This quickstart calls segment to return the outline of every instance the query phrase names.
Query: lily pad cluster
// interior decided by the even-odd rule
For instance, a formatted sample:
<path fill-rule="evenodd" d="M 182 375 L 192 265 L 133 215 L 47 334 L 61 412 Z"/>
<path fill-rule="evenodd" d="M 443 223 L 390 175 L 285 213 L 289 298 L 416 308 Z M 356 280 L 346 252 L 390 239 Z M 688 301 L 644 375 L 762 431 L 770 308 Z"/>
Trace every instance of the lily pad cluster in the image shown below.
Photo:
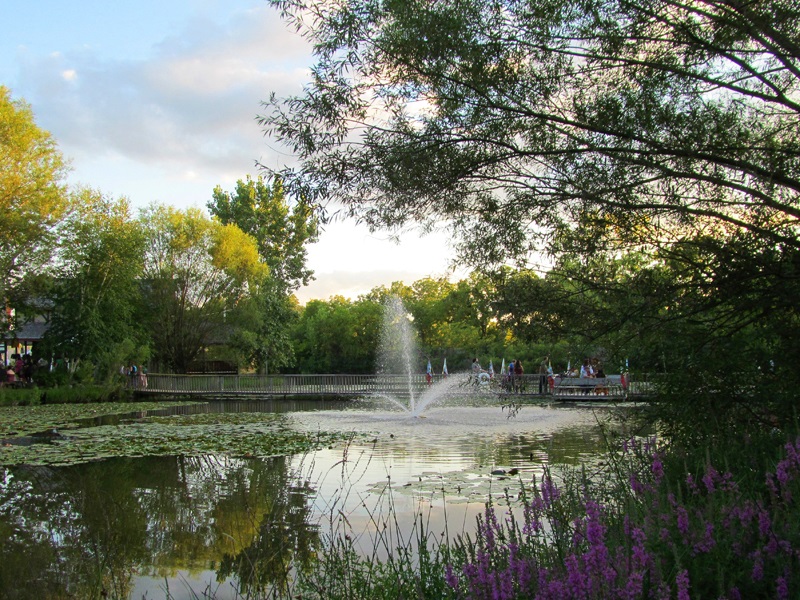
<path fill-rule="evenodd" d="M 27 464 L 56 466 L 71 465 L 110 458 L 176 455 L 195 456 L 210 454 L 224 454 L 241 457 L 263 457 L 299 454 L 330 446 L 351 436 L 347 434 L 322 432 L 310 433 L 294 430 L 289 416 L 269 413 L 207 413 L 186 415 L 154 416 L 128 419 L 114 425 L 75 426 L 75 420 L 81 420 L 93 415 L 78 411 L 72 414 L 72 422 L 68 417 L 69 412 L 55 410 L 50 414 L 46 411 L 36 417 L 30 416 L 27 422 L 20 416 L 13 421 L 14 430 L 29 432 L 56 429 L 60 434 L 48 439 L 47 443 L 15 444 L 7 439 L 0 451 L 0 466 Z M 137 403 L 137 410 L 142 411 L 144 407 Z M 7 427 L 7 420 L 2 420 L 3 428 Z"/>
<path fill-rule="evenodd" d="M 136 402 L 38 405 L 34 406 L 16 406 L 0 407 L 0 439 L 10 439 L 27 436 L 47 431 L 79 428 L 81 422 L 87 419 L 116 415 L 139 414 L 143 415 L 155 410 L 169 408 L 180 405 L 185 406 L 187 402 Z"/>
<path fill-rule="evenodd" d="M 534 474 L 541 476 L 541 469 L 531 469 L 524 471 L 517 469 L 489 471 L 481 468 L 443 472 L 425 471 L 412 480 L 401 485 L 393 484 L 389 479 L 374 484 L 368 489 L 371 493 L 381 495 L 392 493 L 398 493 L 402 495 L 411 495 L 430 502 L 446 500 L 448 504 L 484 503 L 490 500 L 496 505 L 503 506 L 520 498 L 521 489 L 531 487 Z"/>

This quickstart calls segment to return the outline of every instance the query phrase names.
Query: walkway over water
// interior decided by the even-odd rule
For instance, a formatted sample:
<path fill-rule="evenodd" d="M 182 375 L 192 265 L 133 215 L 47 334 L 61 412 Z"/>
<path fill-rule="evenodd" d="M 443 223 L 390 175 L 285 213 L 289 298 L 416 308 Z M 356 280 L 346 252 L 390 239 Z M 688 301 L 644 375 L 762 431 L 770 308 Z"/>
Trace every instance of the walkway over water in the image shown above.
<path fill-rule="evenodd" d="M 442 381 L 443 375 L 434 375 L 429 383 L 425 374 L 408 376 L 379 374 L 293 375 L 217 374 L 192 375 L 170 374 L 148 374 L 146 386 L 136 385 L 137 392 L 143 395 L 183 395 L 198 397 L 330 396 L 349 397 L 388 396 L 401 398 L 421 395 L 430 386 Z M 619 375 L 611 375 L 603 379 L 556 378 L 545 394 L 539 394 L 539 375 L 525 375 L 515 381 L 513 390 L 497 376 L 492 379 L 484 378 L 477 383 L 464 380 L 463 386 L 456 386 L 449 392 L 455 394 L 477 388 L 483 392 L 526 397 L 552 397 L 565 400 L 570 399 L 622 400 L 645 392 L 645 384 L 634 382 L 623 385 Z"/>

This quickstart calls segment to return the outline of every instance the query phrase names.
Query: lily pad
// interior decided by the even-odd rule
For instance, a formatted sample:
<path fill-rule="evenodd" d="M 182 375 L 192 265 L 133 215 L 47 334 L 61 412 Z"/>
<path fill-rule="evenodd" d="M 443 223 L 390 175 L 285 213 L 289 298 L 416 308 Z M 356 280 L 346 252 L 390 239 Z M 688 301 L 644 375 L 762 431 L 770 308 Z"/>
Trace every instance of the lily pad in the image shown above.
<path fill-rule="evenodd" d="M 186 402 L 171 401 L 166 402 L 104 403 L 78 404 L 61 404 L 28 406 L 0 407 L 0 439 L 12 439 L 56 429 L 61 430 L 79 427 L 79 422 L 87 419 L 115 415 L 133 414 L 134 413 L 145 414 L 150 411 L 178 406 L 187 406 Z"/>
<path fill-rule="evenodd" d="M 374 484 L 368 489 L 371 493 L 384 494 L 388 492 L 406 495 L 412 495 L 432 502 L 446 499 L 449 504 L 459 504 L 476 502 L 484 503 L 490 500 L 497 505 L 506 505 L 511 500 L 517 499 L 523 487 L 530 487 L 532 474 L 526 473 L 519 477 L 497 476 L 490 472 L 469 470 L 447 472 L 424 472 L 414 477 L 411 481 L 392 486 L 389 481 L 381 481 Z"/>
<path fill-rule="evenodd" d="M 308 433 L 297 431 L 287 416 L 265 413 L 224 413 L 218 414 L 179 415 L 168 417 L 149 417 L 118 424 L 69 429 L 48 443 L 25 445 L 6 445 L 0 449 L 0 465 L 62 465 L 83 463 L 113 457 L 130 457 L 174 455 L 195 456 L 210 454 L 224 454 L 243 457 L 264 457 L 299 454 L 334 445 L 340 441 L 352 438 L 352 434 L 318 432 Z"/>

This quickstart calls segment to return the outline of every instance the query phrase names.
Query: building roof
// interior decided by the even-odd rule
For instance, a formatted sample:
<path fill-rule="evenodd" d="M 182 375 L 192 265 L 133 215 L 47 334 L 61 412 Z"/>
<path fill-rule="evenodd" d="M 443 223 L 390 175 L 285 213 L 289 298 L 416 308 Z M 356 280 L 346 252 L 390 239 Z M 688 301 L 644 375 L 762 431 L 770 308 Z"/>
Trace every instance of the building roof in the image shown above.
<path fill-rule="evenodd" d="M 49 327 L 49 323 L 41 322 L 29 322 L 13 330 L 6 332 L 4 336 L 3 336 L 5 340 L 15 340 L 32 342 L 41 340 Z"/>

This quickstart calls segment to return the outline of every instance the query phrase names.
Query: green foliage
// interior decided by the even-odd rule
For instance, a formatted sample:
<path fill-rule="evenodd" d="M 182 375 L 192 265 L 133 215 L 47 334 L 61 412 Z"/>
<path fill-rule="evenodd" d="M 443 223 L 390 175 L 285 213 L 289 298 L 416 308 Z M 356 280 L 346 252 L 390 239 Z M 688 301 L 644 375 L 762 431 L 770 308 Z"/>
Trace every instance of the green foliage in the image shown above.
<path fill-rule="evenodd" d="M 0 387 L 0 406 L 28 406 L 38 404 L 41 396 L 41 390 L 37 388 L 18 388 Z"/>
<path fill-rule="evenodd" d="M 233 329 L 228 347 L 230 352 L 235 358 L 234 362 L 242 366 L 248 366 L 265 373 L 277 371 L 293 364 L 295 353 L 295 348 L 292 342 L 290 331 L 299 314 L 295 296 L 287 295 L 283 287 L 271 278 L 266 278 L 249 296 L 237 304 L 227 317 Z"/>
<path fill-rule="evenodd" d="M 375 371 L 377 353 L 383 315 L 382 304 L 368 300 L 352 302 L 340 297 L 335 297 L 327 301 L 311 300 L 303 309 L 293 328 L 293 336 L 297 361 L 297 367 L 300 372 L 321 373 L 371 373 Z"/>
<path fill-rule="evenodd" d="M 137 317 L 141 312 L 141 281 L 145 240 L 141 225 L 132 218 L 127 199 L 112 200 L 91 189 L 80 189 L 75 193 L 73 205 L 60 231 L 57 272 L 47 296 L 53 307 L 48 330 L 39 350 L 45 356 L 66 357 L 80 365 L 95 364 L 97 371 L 86 375 L 107 382 L 130 357 L 119 348 L 131 345 L 133 339 L 143 340 L 144 333 Z"/>
<path fill-rule="evenodd" d="M 798 382 L 798 295 L 800 172 L 798 92 L 800 85 L 796 63 L 798 5 L 787 0 L 770 0 L 745 7 L 706 2 L 677 5 L 666 1 L 566 0 L 542 4 L 504 0 L 376 2 L 353 0 L 319 10 L 315 2 L 274 0 L 286 19 L 314 43 L 314 78 L 299 97 L 271 98 L 262 122 L 268 133 L 290 146 L 299 164 L 279 172 L 288 189 L 322 204 L 336 200 L 373 227 L 446 227 L 460 243 L 460 259 L 496 275 L 490 282 L 464 286 L 451 296 L 464 312 L 454 323 L 437 313 L 438 330 L 429 331 L 430 312 L 419 310 L 423 344 L 443 344 L 443 333 L 473 354 L 496 353 L 517 342 L 516 354 L 533 347 L 566 353 L 561 360 L 600 355 L 614 370 L 627 358 L 635 369 L 717 382 L 717 372 L 751 373 L 771 363 L 779 374 L 776 403 L 787 403 Z M 503 273 L 499 266 L 514 258 L 526 263 L 534 250 L 547 255 L 554 268 L 544 277 L 532 272 Z"/>
<path fill-rule="evenodd" d="M 52 381 L 47 387 L 13 388 L 0 388 L 0 406 L 34 406 L 42 404 L 78 404 L 108 402 L 117 402 L 128 401 L 131 393 L 122 386 L 116 385 L 109 385 L 101 386 L 88 384 L 78 385 L 52 385 Z"/>
<path fill-rule="evenodd" d="M 269 270 L 269 275 L 253 288 L 253 293 L 237 305 L 230 318 L 234 328 L 230 344 L 239 356 L 239 364 L 267 372 L 290 366 L 294 359 L 294 349 L 291 344 L 289 331 L 296 313 L 290 293 L 311 280 L 313 274 L 306 266 L 306 245 L 318 239 L 318 222 L 309 204 L 301 198 L 292 207 L 287 199 L 280 179 L 276 178 L 270 187 L 261 177 L 254 181 L 248 176 L 245 181 L 239 180 L 234 193 L 225 192 L 218 186 L 214 189 L 212 201 L 207 204 L 210 213 L 222 223 L 235 225 L 255 239 L 258 252 Z"/>
<path fill-rule="evenodd" d="M 52 252 L 54 235 L 69 202 L 63 181 L 67 170 L 65 162 L 50 134 L 36 126 L 31 107 L 21 100 L 12 100 L 10 90 L 0 84 L 0 204 L 3 208 L 0 216 L 0 299 L 11 299 L 18 308 L 27 298 L 16 289 L 24 279 L 34 276 L 46 265 Z"/>
<path fill-rule="evenodd" d="M 673 2 L 559 1 L 540 6 L 514 0 L 374 3 L 364 0 L 342 3 L 316 14 L 314 2 L 273 0 L 287 20 L 316 44 L 315 76 L 301 97 L 273 98 L 262 121 L 268 131 L 299 155 L 299 167 L 281 172 L 289 188 L 303 190 L 313 199 L 341 201 L 370 223 L 391 226 L 420 222 L 434 227 L 444 218 L 465 241 L 462 249 L 473 264 L 501 264 L 507 254 L 523 256 L 556 230 L 589 228 L 585 240 L 601 247 L 609 237 L 632 242 L 639 240 L 639 227 L 650 230 L 649 243 L 709 226 L 748 232 L 771 243 L 797 248 L 798 154 L 796 96 L 800 83 L 793 61 L 798 34 L 792 25 L 800 15 L 795 2 L 772 0 L 744 8 L 708 3 L 675 6 Z"/>
<path fill-rule="evenodd" d="M 270 275 L 286 291 L 292 291 L 309 282 L 313 274 L 306 266 L 306 244 L 317 240 L 318 224 L 309 205 L 301 199 L 291 207 L 286 198 L 281 180 L 276 178 L 271 187 L 261 178 L 254 180 L 248 176 L 246 181 L 238 180 L 235 193 L 225 192 L 218 185 L 213 192 L 213 200 L 207 204 L 210 213 L 224 224 L 234 224 L 257 241 L 258 252 L 269 267 Z"/>
<path fill-rule="evenodd" d="M 181 211 L 161 206 L 153 206 L 142 214 L 142 224 L 146 233 L 147 245 L 144 266 L 144 312 L 139 316 L 147 327 L 152 344 L 154 362 L 164 368 L 184 372 L 189 364 L 209 345 L 227 341 L 231 328 L 226 319 L 226 313 L 250 295 L 250 290 L 256 288 L 267 274 L 267 268 L 259 258 L 255 240 L 233 225 L 224 225 L 205 216 L 196 209 Z"/>

